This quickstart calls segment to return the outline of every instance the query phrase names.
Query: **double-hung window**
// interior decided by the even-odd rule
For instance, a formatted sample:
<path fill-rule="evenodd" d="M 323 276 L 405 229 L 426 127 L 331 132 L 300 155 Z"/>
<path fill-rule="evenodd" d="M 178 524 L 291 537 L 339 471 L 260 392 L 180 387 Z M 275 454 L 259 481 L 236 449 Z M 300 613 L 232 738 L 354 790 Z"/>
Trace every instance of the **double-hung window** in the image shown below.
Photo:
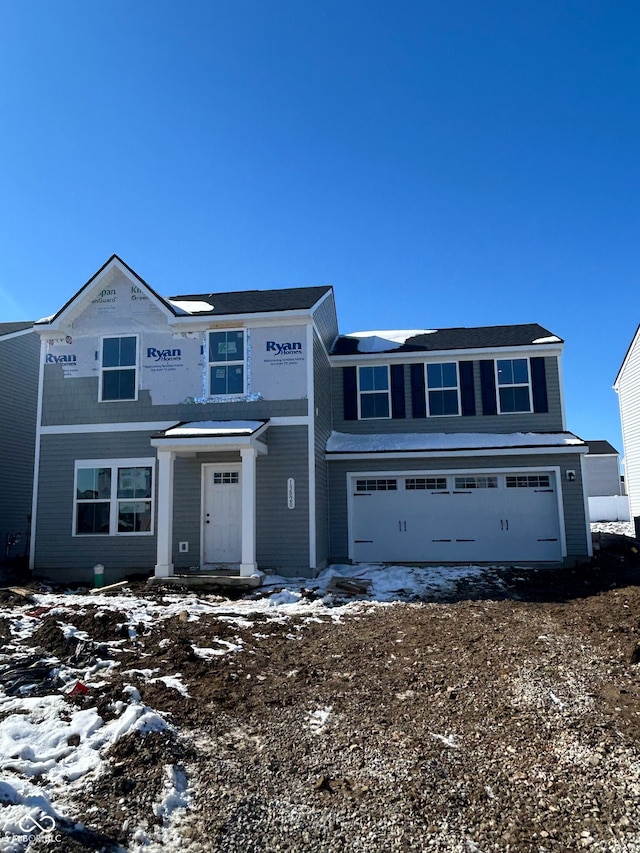
<path fill-rule="evenodd" d="M 496 364 L 499 406 L 500 413 L 531 412 L 531 406 L 530 371 L 528 358 L 518 358 L 497 360 Z"/>
<path fill-rule="evenodd" d="M 428 399 L 428 415 L 435 416 L 458 415 L 460 411 L 458 369 L 456 362 L 426 364 Z"/>
<path fill-rule="evenodd" d="M 244 393 L 245 359 L 245 344 L 244 331 L 240 330 L 232 331 L 217 331 L 209 333 L 208 353 L 209 367 L 209 396 L 226 395 L 240 395 Z"/>
<path fill-rule="evenodd" d="M 77 461 L 75 469 L 74 524 L 74 535 L 151 534 L 153 525 L 153 481 L 154 459 L 127 460 Z"/>
<path fill-rule="evenodd" d="M 137 400 L 137 335 L 132 336 L 106 337 L 102 339 L 100 391 L 100 401 Z"/>
<path fill-rule="evenodd" d="M 389 418 L 391 410 L 389 368 L 385 366 L 362 366 L 358 368 L 358 383 L 359 417 L 363 419 L 372 419 Z"/>

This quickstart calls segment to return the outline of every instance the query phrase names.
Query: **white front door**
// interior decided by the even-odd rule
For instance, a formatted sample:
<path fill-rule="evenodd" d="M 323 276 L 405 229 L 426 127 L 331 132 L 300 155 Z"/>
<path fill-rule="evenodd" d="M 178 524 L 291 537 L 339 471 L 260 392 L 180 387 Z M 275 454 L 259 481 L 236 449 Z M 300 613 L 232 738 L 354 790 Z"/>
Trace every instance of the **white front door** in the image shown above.
<path fill-rule="evenodd" d="M 203 564 L 226 563 L 240 563 L 242 555 L 242 517 L 241 466 L 232 464 L 228 465 L 203 465 L 203 549 L 202 560 Z"/>

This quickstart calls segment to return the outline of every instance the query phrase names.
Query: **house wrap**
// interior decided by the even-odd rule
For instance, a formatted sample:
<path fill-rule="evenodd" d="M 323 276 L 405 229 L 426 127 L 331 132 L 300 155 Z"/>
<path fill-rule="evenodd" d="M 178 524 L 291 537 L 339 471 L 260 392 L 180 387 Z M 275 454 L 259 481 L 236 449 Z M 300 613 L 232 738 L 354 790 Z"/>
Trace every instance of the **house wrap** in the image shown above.
<path fill-rule="evenodd" d="M 161 296 L 115 255 L 52 317 L 37 323 L 41 352 L 31 565 L 37 571 L 66 580 L 90 580 L 95 563 L 104 564 L 109 580 L 138 571 L 164 577 L 193 570 L 233 569 L 246 577 L 264 570 L 310 578 L 330 562 L 516 562 L 560 564 L 585 558 L 590 552 L 583 472 L 584 442 L 566 430 L 560 369 L 563 341 L 537 324 L 339 335 L 333 292 L 330 286 Z"/>

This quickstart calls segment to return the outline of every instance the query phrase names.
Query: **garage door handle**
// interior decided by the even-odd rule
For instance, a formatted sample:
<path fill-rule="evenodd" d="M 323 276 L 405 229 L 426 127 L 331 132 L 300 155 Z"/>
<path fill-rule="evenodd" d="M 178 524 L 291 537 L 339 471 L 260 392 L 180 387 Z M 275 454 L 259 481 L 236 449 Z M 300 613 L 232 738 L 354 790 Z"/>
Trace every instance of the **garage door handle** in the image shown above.
<path fill-rule="evenodd" d="M 399 531 L 402 532 L 406 532 L 406 521 L 400 521 L 398 522 L 399 526 Z"/>

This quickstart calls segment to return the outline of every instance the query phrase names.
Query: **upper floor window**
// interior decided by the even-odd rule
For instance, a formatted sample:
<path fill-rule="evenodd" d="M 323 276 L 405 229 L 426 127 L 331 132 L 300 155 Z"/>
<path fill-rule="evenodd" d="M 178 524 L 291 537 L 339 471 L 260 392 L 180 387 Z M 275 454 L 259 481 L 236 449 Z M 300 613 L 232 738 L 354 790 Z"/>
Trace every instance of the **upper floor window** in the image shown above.
<path fill-rule="evenodd" d="M 426 364 L 428 399 L 428 415 L 435 416 L 458 415 L 460 410 L 459 399 L 458 368 L 456 362 Z"/>
<path fill-rule="evenodd" d="M 389 418 L 391 409 L 390 398 L 390 391 L 389 368 L 385 366 L 363 366 L 358 368 L 358 385 L 359 417 L 362 419 Z"/>
<path fill-rule="evenodd" d="M 245 358 L 244 331 L 234 331 L 217 331 L 209 333 L 209 343 L 208 350 L 210 383 L 209 392 L 210 396 L 244 394 L 244 364 Z"/>
<path fill-rule="evenodd" d="M 499 408 L 500 413 L 531 412 L 531 397 L 529 360 L 525 358 L 517 358 L 515 359 L 503 359 L 496 362 Z"/>
<path fill-rule="evenodd" d="M 131 400 L 137 399 L 137 383 L 136 379 L 137 363 L 137 335 L 118 337 L 105 337 L 102 341 L 101 377 L 100 396 L 100 401 Z"/>
<path fill-rule="evenodd" d="M 153 459 L 139 460 L 113 460 L 76 462 L 75 487 L 74 535 L 148 534 L 152 532 L 153 504 Z"/>

